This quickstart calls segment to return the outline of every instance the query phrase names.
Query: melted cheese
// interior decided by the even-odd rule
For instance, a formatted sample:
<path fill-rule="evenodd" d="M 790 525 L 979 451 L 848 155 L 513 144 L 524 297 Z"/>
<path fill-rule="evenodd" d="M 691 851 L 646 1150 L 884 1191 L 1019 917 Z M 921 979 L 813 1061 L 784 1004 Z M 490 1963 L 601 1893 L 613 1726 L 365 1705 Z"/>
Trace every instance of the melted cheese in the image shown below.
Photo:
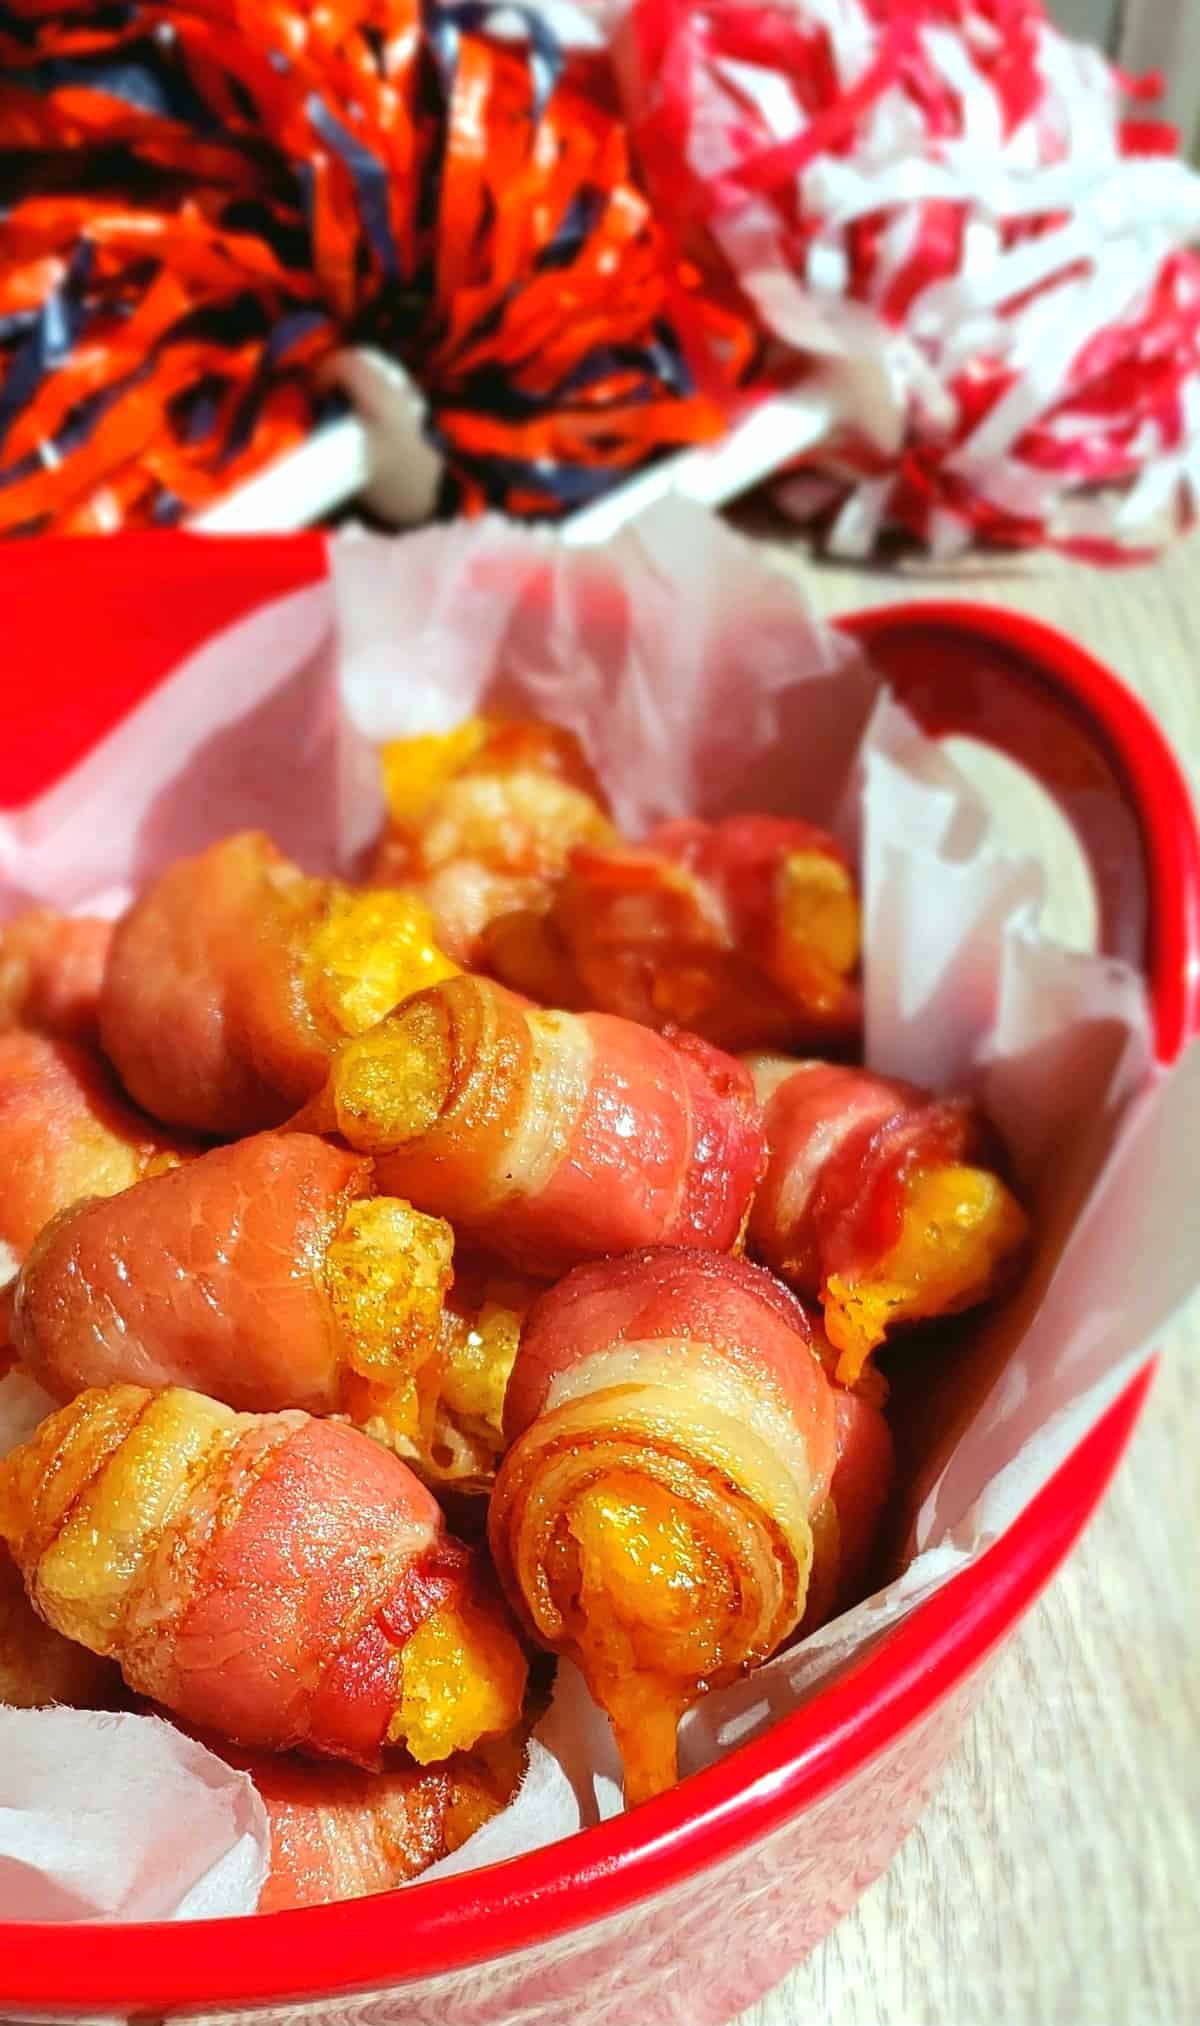
<path fill-rule="evenodd" d="M 654 1481 L 617 1467 L 579 1492 L 566 1512 L 549 1581 L 593 1693 L 609 1715 L 623 1759 L 627 1800 L 634 1803 L 670 1787 L 677 1775 L 675 1738 L 679 1718 L 727 1658 L 725 1646 L 738 1624 L 735 1584 L 724 1564 L 706 1543 L 698 1516 Z"/>
<path fill-rule="evenodd" d="M 856 1384 L 870 1355 L 894 1324 L 954 1313 L 986 1299 L 1002 1266 L 1023 1245 L 1029 1225 L 1024 1212 L 1000 1179 L 986 1170 L 963 1165 L 920 1170 L 909 1181 L 900 1237 L 871 1274 L 856 1279 L 830 1274 L 822 1293 L 827 1334 L 839 1355 L 835 1376 L 842 1385 Z"/>
<path fill-rule="evenodd" d="M 468 1425 L 486 1432 L 498 1451 L 503 1445 L 502 1428 L 505 1395 L 518 1348 L 524 1308 L 490 1298 L 485 1300 L 473 1320 L 450 1329 L 440 1395 L 448 1411 Z"/>

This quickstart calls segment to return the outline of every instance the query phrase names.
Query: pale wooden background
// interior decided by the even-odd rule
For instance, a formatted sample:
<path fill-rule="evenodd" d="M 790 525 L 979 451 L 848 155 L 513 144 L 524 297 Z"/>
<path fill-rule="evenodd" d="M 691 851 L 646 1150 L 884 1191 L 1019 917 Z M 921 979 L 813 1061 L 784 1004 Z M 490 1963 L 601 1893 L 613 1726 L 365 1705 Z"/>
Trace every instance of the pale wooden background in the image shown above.
<path fill-rule="evenodd" d="M 1103 46 L 1135 75 L 1158 70 L 1164 77 L 1164 93 L 1159 110 L 1180 127 L 1185 149 L 1194 151 L 1200 132 L 1200 0 L 1048 0 L 1049 11 L 1060 27 L 1074 37 Z"/>
<path fill-rule="evenodd" d="M 1200 1321 L 1195 1311 L 1164 1345 L 1164 1365 L 1121 1475 L 1081 1546 L 1027 1620 L 1005 1657 L 930 1809 L 894 1864 L 829 1941 L 771 1997 L 747 2013 L 738 2026 L 1185 2026 L 1200 2019 Z M 1200 536 L 1146 570 L 1097 573 L 1043 558 L 1012 565 L 976 560 L 948 572 L 890 573 L 802 564 L 816 602 L 828 614 L 911 595 L 964 595 L 1019 607 L 1075 633 L 1152 703 L 1197 782 L 1200 766 Z M 1065 861 L 1056 824 L 1039 845 L 1053 867 Z M 1019 828 L 1030 842 L 1031 811 L 1022 797 Z M 1073 913 L 1077 891 L 1068 877 L 1066 910 Z"/>

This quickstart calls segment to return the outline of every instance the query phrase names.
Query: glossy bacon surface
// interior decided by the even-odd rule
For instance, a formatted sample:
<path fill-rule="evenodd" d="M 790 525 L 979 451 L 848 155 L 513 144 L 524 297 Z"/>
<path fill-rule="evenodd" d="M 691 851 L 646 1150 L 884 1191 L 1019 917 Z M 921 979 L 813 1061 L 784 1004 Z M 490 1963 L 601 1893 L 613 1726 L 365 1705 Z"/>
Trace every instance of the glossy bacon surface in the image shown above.
<path fill-rule="evenodd" d="M 36 1609 L 54 1629 L 119 1663 L 128 1685 L 185 1719 L 253 1748 L 304 1750 L 374 1768 L 390 1744 L 405 1745 L 419 1761 L 435 1760 L 513 1727 L 519 1718 L 526 1670 L 519 1649 L 467 1550 L 448 1535 L 437 1503 L 402 1462 L 353 1429 L 302 1414 L 241 1415 L 195 1392 L 115 1386 L 87 1392 L 46 1420 L 29 1442 L 0 1464 L 0 1525 Z"/>
<path fill-rule="evenodd" d="M 259 1759 L 248 1767 L 266 1808 L 270 1827 L 270 1869 L 258 1903 L 258 1912 L 273 1912 L 347 1899 L 391 1889 L 416 1876 L 448 1852 L 447 1818 L 452 1798 L 451 1779 L 441 1768 L 407 1768 L 385 1773 L 365 1773 L 356 1768 L 317 1766 L 282 1757 Z"/>
<path fill-rule="evenodd" d="M 762 1158 L 761 1127 L 749 1077 L 742 1065 L 692 1035 L 658 1034 L 617 1017 L 541 1011 L 488 979 L 463 975 L 413 997 L 372 1031 L 339 1051 L 325 1094 L 302 1115 L 305 1125 L 339 1131 L 352 1146 L 374 1155 L 380 1186 L 402 1194 L 525 1271 L 552 1275 L 585 1258 L 666 1242 L 730 1249 L 740 1234 Z"/>
<path fill-rule="evenodd" d="M 123 1101 L 105 1067 L 93 1053 L 70 1042 L 19 1030 L 0 1035 L 0 1283 L 11 1275 L 47 1223 L 80 1197 L 116 1195 L 156 1168 L 176 1165 L 183 1148 Z"/>
<path fill-rule="evenodd" d="M 256 1909 L 264 1913 L 333 1902 L 390 1890 L 417 1876 L 456 1849 L 505 1805 L 518 1784 L 525 1754 L 520 1749 L 479 1756 L 459 1754 L 442 1766 L 404 1766 L 372 1774 L 349 1766 L 305 1762 L 297 1756 L 237 1753 L 208 1738 L 203 1741 L 234 1765 L 250 1774 L 266 1809 L 270 1833 L 270 1869 Z"/>
<path fill-rule="evenodd" d="M 828 1501 L 836 1454 L 835 1403 L 804 1310 L 769 1274 L 743 1260 L 685 1249 L 662 1248 L 579 1267 L 539 1301 L 528 1318 L 507 1398 L 506 1431 L 512 1444 L 502 1463 L 490 1507 L 489 1539 L 500 1576 L 531 1633 L 552 1649 L 575 1657 L 614 1725 L 625 1768 L 627 1799 L 646 1799 L 676 1778 L 675 1730 L 681 1713 L 707 1688 L 727 1682 L 774 1651 L 803 1615 L 813 1550 L 812 1521 Z"/>
<path fill-rule="evenodd" d="M 1024 1243 L 1028 1221 L 996 1169 L 1003 1153 L 979 1110 L 965 1099 L 936 1099 L 915 1087 L 854 1068 L 760 1056 L 751 1065 L 765 1117 L 769 1155 L 747 1234 L 752 1250 L 802 1294 L 821 1298 L 829 1338 L 839 1353 L 837 1375 L 846 1385 L 857 1382 L 870 1355 L 893 1324 L 962 1310 L 987 1298 L 1011 1269 Z"/>
<path fill-rule="evenodd" d="M 14 1340 L 27 1367 L 59 1398 L 111 1382 L 198 1387 L 236 1408 L 263 1411 L 296 1406 L 318 1414 L 353 1410 L 358 1394 L 371 1386 L 411 1391 L 415 1372 L 437 1350 L 453 1245 L 449 1228 L 393 1200 L 373 1196 L 372 1163 L 311 1135 L 266 1133 L 208 1152 L 185 1168 L 144 1181 L 112 1200 L 81 1203 L 44 1233 L 19 1279 L 14 1306 Z"/>
<path fill-rule="evenodd" d="M 71 1040 L 95 1042 L 99 993 L 113 929 L 110 922 L 88 917 L 70 917 L 49 909 L 38 909 L 14 918 L 0 926 L 0 1031 L 16 1026 Z"/>
<path fill-rule="evenodd" d="M 335 882 L 308 878 L 281 855 L 263 833 L 246 831 L 168 868 L 117 925 L 100 998 L 102 1044 L 133 1096 L 155 1116 L 205 1132 L 230 1136 L 276 1125 L 322 1085 L 331 1052 L 346 1035 L 360 1032 L 417 987 L 450 974 L 455 968 L 434 946 L 429 911 L 412 896 L 352 889 Z"/>
<path fill-rule="evenodd" d="M 481 953 L 483 932 L 495 916 L 543 904 L 575 844 L 605 844 L 615 837 L 601 789 L 575 736 L 550 724 L 474 718 L 447 734 L 394 741 L 384 749 L 384 774 L 390 815 L 372 863 L 373 876 L 383 883 L 419 887 L 431 906 L 442 946 L 464 964 L 475 964 Z"/>
<path fill-rule="evenodd" d="M 510 1444 L 568 1393 L 574 1397 L 584 1366 L 619 1345 L 694 1345 L 712 1352 L 712 1369 L 770 1399 L 774 1410 L 811 1436 L 816 1445 L 816 1479 L 827 1482 L 834 1456 L 829 1390 L 821 1370 L 814 1327 L 802 1304 L 768 1272 L 746 1260 L 684 1247 L 662 1246 L 578 1267 L 538 1299 L 527 1317 L 505 1401 L 505 1434 Z M 687 1361 L 671 1351 L 681 1373 Z"/>
<path fill-rule="evenodd" d="M 744 814 L 713 824 L 692 820 L 662 824 L 638 847 L 576 848 L 547 909 L 499 918 L 484 937 L 487 965 L 504 981 L 536 998 L 611 1012 L 659 1028 L 674 1022 L 729 1048 L 843 1044 L 854 1038 L 862 1018 L 855 975 L 859 949 L 859 909 L 854 880 L 845 856 L 831 837 L 807 823 Z"/>

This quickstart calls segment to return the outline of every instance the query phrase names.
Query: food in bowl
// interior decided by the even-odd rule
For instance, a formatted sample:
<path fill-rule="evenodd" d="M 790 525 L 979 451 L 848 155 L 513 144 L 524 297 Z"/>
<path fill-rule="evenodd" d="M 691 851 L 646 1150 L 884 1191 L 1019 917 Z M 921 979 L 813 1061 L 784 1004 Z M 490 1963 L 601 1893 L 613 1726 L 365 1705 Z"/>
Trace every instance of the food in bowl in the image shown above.
<path fill-rule="evenodd" d="M 489 1506 L 489 1536 L 497 1568 L 529 1632 L 543 1645 L 572 1656 L 612 1721 L 623 1764 L 627 1800 L 642 1801 L 675 1783 L 678 1720 L 706 1689 L 733 1680 L 776 1651 L 802 1618 L 814 1556 L 814 1522 L 829 1504 L 837 1450 L 836 1408 L 806 1312 L 764 1269 L 726 1253 L 665 1247 L 576 1267 L 530 1311 L 508 1389 L 505 1430 L 510 1442 Z"/>
<path fill-rule="evenodd" d="M 401 1454 L 432 1458 L 456 1421 L 494 1452 L 500 1447 L 499 1404 L 532 1282 L 498 1270 L 475 1274 L 455 1261 L 455 1236 L 450 1224 L 380 1190 L 373 1162 L 313 1133 L 272 1131 L 210 1149 L 184 1165 L 124 1188 L 118 1199 L 94 1192 L 60 1210 L 35 1244 L 15 1291 L 11 1334 L 23 1365 L 48 1391 L 66 1402 L 84 1389 L 122 1382 L 196 1387 L 245 1412 L 301 1411 L 342 1417 L 383 1437 Z"/>
<path fill-rule="evenodd" d="M 123 1190 L 139 1179 L 177 1165 L 187 1151 L 177 1136 L 137 1112 L 126 1100 L 108 1066 L 94 1049 L 49 1035 L 15 1028 L 0 1034 L 0 1161 L 5 1181 L 0 1197 L 0 1265 L 14 1272 L 51 1218 L 83 1197 L 101 1198 Z"/>
<path fill-rule="evenodd" d="M 699 1244 L 727 1251 L 741 1235 L 764 1154 L 761 1123 L 749 1073 L 733 1058 L 681 1030 L 662 1034 L 620 1018 L 543 1009 L 486 977 L 465 974 L 417 994 L 337 1054 L 323 1093 L 300 1114 L 307 1125 L 341 1134 L 350 1146 L 372 1156 L 381 1185 L 420 1201 L 514 1266 L 551 1277 L 578 1261 L 656 1243 Z"/>
<path fill-rule="evenodd" d="M 514 913 L 542 908 L 552 899 L 574 854 L 580 847 L 618 842 L 606 799 L 577 737 L 558 726 L 475 716 L 448 733 L 391 741 L 383 751 L 383 770 L 388 816 L 368 866 L 373 881 L 420 890 L 432 909 L 441 945 L 465 965 L 478 966 L 489 925 Z"/>
<path fill-rule="evenodd" d="M 48 908 L 27 912 L 6 923 L 0 945 L 0 1031 L 23 1027 L 74 1041 L 94 1041 L 100 988 L 112 935 L 112 924 L 94 917 L 70 917 Z"/>
<path fill-rule="evenodd" d="M 105 1192 L 66 1167 L 12 1292 L 12 1350 L 65 1404 L 0 1467 L 0 1526 L 37 1612 L 59 1633 L 120 1664 L 129 1689 L 233 1748 L 348 1761 L 375 1781 L 524 1739 L 529 1657 L 571 1655 L 614 1724 L 631 1804 L 674 1782 L 679 1717 L 710 1689 L 744 1674 L 860 1593 L 895 1468 L 874 1352 L 889 1334 L 991 1299 L 1019 1272 L 1027 1230 L 1000 1148 L 972 1107 L 876 1079 L 849 1061 L 859 1046 L 857 893 L 845 855 L 819 832 L 749 816 L 704 830 L 679 891 L 714 935 L 677 944 L 658 906 L 674 875 L 661 835 L 651 849 L 650 906 L 605 920 L 606 963 L 647 988 L 620 1011 L 589 1005 L 578 966 L 569 1006 L 540 1004 L 484 969 L 505 922 L 550 920 L 601 852 L 636 861 L 640 846 L 565 837 L 512 888 L 515 837 L 541 782 L 561 788 L 562 735 L 539 727 L 504 742 L 494 724 L 440 753 L 389 755 L 393 809 L 370 877 L 414 875 L 421 890 L 310 879 L 249 832 L 162 873 L 117 927 L 96 991 L 97 1026 L 109 1060 L 158 1133 L 185 1125 L 206 1147 L 171 1140 L 173 1166 Z M 837 1065 L 740 1056 L 665 1017 L 696 949 L 696 1018 L 748 1048 L 810 1047 L 824 1007 Z M 437 911 L 458 870 L 487 900 L 467 931 Z M 575 773 L 582 828 L 612 821 Z M 335 1865 L 321 1875 L 332 1892 L 379 1873 Z M 847 1218 L 860 1238 L 855 1279 L 840 1249 Z M 357 1785 L 343 1804 L 374 1822 L 371 1797 Z M 408 784 L 402 860 L 395 781 Z"/>
<path fill-rule="evenodd" d="M 861 1002 L 855 978 L 859 957 L 859 906 L 854 878 L 845 854 L 828 834 L 803 822 L 749 814 L 713 823 L 689 820 L 658 825 L 641 844 L 576 849 L 543 911 L 514 911 L 491 922 L 485 936 L 487 962 L 509 984 L 563 1004 L 584 1004 L 655 1026 L 680 1025 L 726 1048 L 780 1047 L 839 1049 L 852 1043 L 861 1027 Z"/>
<path fill-rule="evenodd" d="M 256 1910 L 266 1913 L 358 1897 L 395 1888 L 452 1854 L 510 1801 L 522 1774 L 520 1735 L 514 1745 L 488 1748 L 431 1766 L 402 1765 L 375 1773 L 348 1766 L 302 1761 L 294 1755 L 237 1753 L 223 1747 L 221 1755 L 250 1774 L 268 1815 L 271 1865 Z"/>
<path fill-rule="evenodd" d="M 527 1666 L 476 1554 L 449 1535 L 438 1502 L 402 1461 L 354 1429 L 294 1410 L 272 1415 L 241 1414 L 194 1390 L 117 1384 L 87 1390 L 53 1414 L 7 1460 L 0 1483 L 0 1529 L 37 1610 L 55 1630 L 118 1663 L 130 1688 L 183 1718 L 250 1748 L 308 1751 L 374 1769 L 394 1745 L 424 1765 L 516 1728 L 522 1715 Z"/>
<path fill-rule="evenodd" d="M 417 987 L 452 973 L 456 967 L 435 947 L 429 914 L 417 897 L 388 889 L 356 889 L 337 881 L 308 878 L 259 832 L 243 832 L 171 866 L 148 888 L 116 928 L 105 970 L 97 1008 L 103 1045 L 133 1099 L 165 1122 L 225 1137 L 279 1124 L 322 1085 L 330 1056 L 346 1035 L 360 1032 Z"/>
<path fill-rule="evenodd" d="M 915 1087 L 850 1066 L 759 1055 L 750 1064 L 765 1119 L 768 1159 L 751 1211 L 750 1242 L 756 1254 L 799 1294 L 821 1304 L 826 1335 L 837 1355 L 835 1377 L 849 1387 L 861 1379 L 871 1356 L 895 1325 L 975 1308 L 1012 1277 L 1024 1251 L 1028 1219 L 1002 1175 L 1006 1156 L 979 1108 L 960 1098 L 939 1100 Z"/>

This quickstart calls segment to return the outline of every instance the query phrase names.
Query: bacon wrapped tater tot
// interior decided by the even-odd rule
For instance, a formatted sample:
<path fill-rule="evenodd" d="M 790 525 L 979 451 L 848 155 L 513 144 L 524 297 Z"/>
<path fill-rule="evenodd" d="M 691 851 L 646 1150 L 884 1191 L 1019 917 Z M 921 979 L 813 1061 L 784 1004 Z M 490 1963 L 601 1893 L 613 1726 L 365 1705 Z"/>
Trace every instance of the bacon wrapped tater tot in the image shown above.
<path fill-rule="evenodd" d="M 39 1617 L 28 1600 L 21 1577 L 6 1548 L 0 1547 L 0 1704 L 30 1709 L 50 1704 L 99 1709 L 110 1707 L 122 1684 L 112 1665 L 54 1631 Z"/>
<path fill-rule="evenodd" d="M 434 1498 L 400 1460 L 352 1428 L 296 1412 L 243 1416 L 196 1392 L 115 1386 L 86 1392 L 46 1420 L 28 1443 L 0 1463 L 0 1525 L 35 1607 L 53 1629 L 118 1663 L 128 1685 L 184 1719 L 250 1748 L 305 1751 L 374 1768 L 395 1745 L 424 1765 L 512 1729 L 520 1719 L 527 1670 L 520 1647 L 474 1556 L 448 1534 Z"/>
<path fill-rule="evenodd" d="M 988 1299 L 1013 1270 L 1027 1237 L 1028 1219 L 996 1168 L 1003 1158 L 996 1139 L 976 1107 L 962 1099 L 938 1100 L 913 1086 L 853 1068 L 761 1056 L 751 1063 L 766 1122 L 770 1158 L 748 1226 L 750 1248 L 802 1295 L 820 1299 L 841 1385 L 855 1385 L 892 1326 L 957 1313 Z"/>
<path fill-rule="evenodd" d="M 384 749 L 383 762 L 389 817 L 372 862 L 372 876 L 382 883 L 418 887 L 431 905 L 441 945 L 465 965 L 478 962 L 482 932 L 495 916 L 542 905 L 576 844 L 604 844 L 615 840 L 603 793 L 574 735 L 550 724 L 474 718 L 450 733 L 394 741 Z"/>
<path fill-rule="evenodd" d="M 362 1032 L 413 990 L 453 974 L 456 968 L 435 946 L 429 910 L 412 894 L 355 888 L 303 875 L 262 833 L 246 831 L 168 868 L 116 928 L 101 995 L 100 1020 L 103 1045 L 133 1097 L 157 1118 L 226 1137 L 276 1125 L 321 1086 L 333 1051 L 346 1036 Z"/>
<path fill-rule="evenodd" d="M 371 1774 L 345 1765 L 317 1764 L 291 1756 L 237 1754 L 205 1738 L 222 1757 L 250 1775 L 267 1811 L 270 1835 L 269 1872 L 258 1901 L 258 1912 L 273 1912 L 349 1899 L 392 1889 L 417 1876 L 454 1851 L 507 1804 L 519 1783 L 525 1751 L 456 1756 L 441 1766 L 401 1767 Z"/>
<path fill-rule="evenodd" d="M 13 1290 L 11 1338 L 28 1369 L 59 1399 L 110 1382 L 196 1386 L 240 1410 L 269 1412 L 287 1408 L 342 1415 L 394 1449 L 428 1481 L 486 1491 L 502 1446 L 503 1398 L 525 1311 L 539 1288 L 531 1280 L 454 1258 L 452 1227 L 397 1198 L 375 1194 L 373 1163 L 313 1135 L 296 1132 L 259 1134 L 200 1156 L 186 1169 L 132 1185 L 116 1201 L 84 1200 L 56 1218 L 41 1234 Z"/>
<path fill-rule="evenodd" d="M 588 1006 L 660 1027 L 677 1023 L 724 1047 L 841 1045 L 854 1037 L 861 1023 L 861 998 L 854 978 L 859 956 L 859 903 L 850 865 L 834 840 L 808 823 L 744 814 L 713 824 L 690 820 L 662 824 L 638 847 L 576 848 L 548 907 L 494 920 L 484 937 L 485 966 L 514 988 L 568 1006 Z"/>
<path fill-rule="evenodd" d="M 835 1403 L 803 1309 L 769 1274 L 743 1260 L 692 1250 L 662 1249 L 580 1267 L 539 1300 L 528 1320 L 507 1394 L 506 1429 L 510 1442 L 490 1503 L 489 1540 L 500 1577 L 530 1632 L 546 1647 L 575 1659 L 612 1722 L 624 1764 L 626 1800 L 641 1801 L 671 1785 L 677 1776 L 676 1729 L 681 1714 L 709 1688 L 725 1684 L 771 1655 L 803 1616 L 813 1551 L 813 1519 L 827 1504 L 835 1459 Z"/>
<path fill-rule="evenodd" d="M 143 1181 L 113 1199 L 85 1201 L 65 1212 L 41 1236 L 16 1283 L 12 1339 L 32 1375 L 61 1399 L 109 1383 L 194 1386 L 238 1409 L 267 1412 L 290 1407 L 360 1419 L 385 1412 L 392 1427 L 417 1437 L 422 1369 L 441 1349 L 443 1301 L 450 1283 L 453 1236 L 449 1226 L 394 1198 L 375 1195 L 372 1163 L 309 1134 L 265 1133 L 208 1152 L 184 1168 Z"/>
<path fill-rule="evenodd" d="M 523 1270 L 550 1276 L 579 1261 L 656 1242 L 730 1248 L 738 1241 L 762 1160 L 761 1125 L 748 1072 L 735 1060 L 688 1033 L 658 1035 L 627 1020 L 538 1009 L 491 980 L 464 974 L 414 996 L 369 1032 L 339 1050 L 325 1090 L 296 1121 L 314 1130 L 340 1132 L 351 1146 L 374 1157 L 379 1185 L 447 1219 L 477 1242 Z"/>
<path fill-rule="evenodd" d="M 273 1912 L 348 1899 L 393 1888 L 413 1878 L 466 1839 L 450 1835 L 448 1821 L 454 1797 L 452 1776 L 441 1768 L 404 1768 L 384 1773 L 365 1773 L 353 1767 L 320 1766 L 280 1756 L 246 1763 L 266 1809 L 270 1832 L 270 1869 L 258 1902 L 258 1912 Z"/>
<path fill-rule="evenodd" d="M 96 1041 L 99 992 L 114 927 L 109 922 L 89 917 L 70 917 L 49 909 L 36 909 L 0 925 L 0 1031 L 18 1027 L 84 1043 Z"/>
<path fill-rule="evenodd" d="M 178 1165 L 183 1145 L 140 1116 L 121 1098 L 105 1066 L 92 1053 L 67 1041 L 15 1030 L 0 1035 L 0 1285 L 10 1280 L 44 1226 L 62 1210 L 85 1196 L 114 1196 L 148 1174 Z"/>

